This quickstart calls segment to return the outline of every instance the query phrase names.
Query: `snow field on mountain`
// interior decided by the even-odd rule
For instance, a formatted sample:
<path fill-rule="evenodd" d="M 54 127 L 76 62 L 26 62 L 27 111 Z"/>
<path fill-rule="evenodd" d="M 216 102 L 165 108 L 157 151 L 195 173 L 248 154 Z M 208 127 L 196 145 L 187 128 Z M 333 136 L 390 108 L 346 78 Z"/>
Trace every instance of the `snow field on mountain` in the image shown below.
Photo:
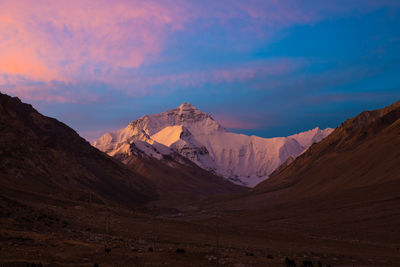
<path fill-rule="evenodd" d="M 120 154 L 134 154 L 140 152 L 158 159 L 162 159 L 164 155 L 170 155 L 175 152 L 188 159 L 203 168 L 224 177 L 234 183 L 252 187 L 264 180 L 278 167 L 290 157 L 297 157 L 314 143 L 319 142 L 334 130 L 330 128 L 322 130 L 317 127 L 311 130 L 287 137 L 265 138 L 233 133 L 229 132 L 224 128 L 209 115 L 199 110 L 187 102 L 177 108 L 157 114 L 146 115 L 131 123 L 125 128 L 115 132 L 107 133 L 94 142 L 94 146 L 112 156 Z"/>

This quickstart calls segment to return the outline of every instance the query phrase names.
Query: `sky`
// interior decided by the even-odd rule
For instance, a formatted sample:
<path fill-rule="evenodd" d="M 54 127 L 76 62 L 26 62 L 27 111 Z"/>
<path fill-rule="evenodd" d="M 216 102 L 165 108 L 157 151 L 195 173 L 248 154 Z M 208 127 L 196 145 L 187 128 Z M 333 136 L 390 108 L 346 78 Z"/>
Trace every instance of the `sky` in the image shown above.
<path fill-rule="evenodd" d="M 0 0 L 0 91 L 19 98 L 31 104 L 40 112 L 68 124 L 87 140 L 93 141 L 106 132 L 122 128 L 132 121 L 146 114 L 157 113 L 176 107 L 185 102 L 189 102 L 201 110 L 210 114 L 225 127 L 235 132 L 266 137 L 285 136 L 316 127 L 337 127 L 340 123 L 362 111 L 384 107 L 400 99 L 400 0 L 309 0 L 305 1 L 267 0 L 112 0 L 48 0 Z"/>

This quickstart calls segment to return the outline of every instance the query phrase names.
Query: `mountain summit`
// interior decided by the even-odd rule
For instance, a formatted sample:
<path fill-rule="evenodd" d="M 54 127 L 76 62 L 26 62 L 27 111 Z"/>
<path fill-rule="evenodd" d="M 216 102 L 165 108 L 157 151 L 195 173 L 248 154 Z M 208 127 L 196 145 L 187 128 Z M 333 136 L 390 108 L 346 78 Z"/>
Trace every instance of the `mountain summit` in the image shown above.
<path fill-rule="evenodd" d="M 198 112 L 203 113 L 190 103 L 186 102 L 182 104 L 178 107 L 175 109 L 179 110 L 180 113 L 187 113 Z"/>
<path fill-rule="evenodd" d="M 264 138 L 233 133 L 229 132 L 208 114 L 201 111 L 189 103 L 183 103 L 179 107 L 157 114 L 146 115 L 132 122 L 125 128 L 115 132 L 107 133 L 94 142 L 94 146 L 110 155 L 121 159 L 127 156 L 143 154 L 160 160 L 166 157 L 172 158 L 176 155 L 183 156 L 204 169 L 224 177 L 234 183 L 251 187 L 266 179 L 272 172 L 290 157 L 297 157 L 314 143 L 318 142 L 331 133 L 333 129 L 328 128 L 324 130 L 318 128 L 288 137 Z"/>

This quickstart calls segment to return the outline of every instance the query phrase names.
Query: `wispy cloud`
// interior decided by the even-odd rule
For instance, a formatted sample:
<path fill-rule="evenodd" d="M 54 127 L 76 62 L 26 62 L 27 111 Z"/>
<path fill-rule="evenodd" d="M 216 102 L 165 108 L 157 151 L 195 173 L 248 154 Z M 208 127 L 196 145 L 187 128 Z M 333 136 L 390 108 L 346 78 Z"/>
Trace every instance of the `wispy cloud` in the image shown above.
<path fill-rule="evenodd" d="M 179 88 L 192 88 L 201 87 L 207 84 L 215 85 L 222 84 L 228 84 L 244 82 L 259 78 L 264 79 L 281 77 L 303 68 L 309 64 L 305 59 L 297 58 L 272 58 L 264 60 L 231 66 L 217 67 L 211 67 L 207 70 L 197 71 L 190 71 L 168 74 L 157 74 L 148 76 L 134 73 L 132 74 L 127 73 L 125 79 L 131 81 L 127 84 L 135 84 L 134 91 L 130 87 L 120 88 L 128 94 L 136 94 L 139 92 L 148 93 L 157 89 L 154 88 L 162 87 L 164 91 L 170 92 Z"/>
<path fill-rule="evenodd" d="M 162 48 L 162 44 L 168 33 L 182 28 L 185 19 L 179 6 L 181 1 L 112 1 L 49 1 L 41 0 L 35 1 L 24 0 L 20 1 L 2 1 L 0 12 L 0 71 L 9 75 L 19 75 L 35 81 L 49 81 L 53 80 L 64 81 L 95 80 L 100 76 L 121 68 L 134 68 L 140 66 L 150 56 L 158 53 Z"/>
<path fill-rule="evenodd" d="M 310 24 L 355 10 L 362 12 L 386 6 L 400 5 L 398 1 L 381 0 L 363 1 L 305 1 L 251 0 L 247 1 L 233 0 L 212 1 L 168 0 L 157 1 L 125 0 L 108 1 L 72 0 L 53 1 L 49 0 L 23 1 L 2 0 L 0 11 L 0 86 L 6 91 L 28 99 L 63 102 L 79 102 L 83 96 L 91 101 L 98 101 L 102 96 L 102 92 L 90 91 L 92 84 L 105 84 L 111 90 L 116 90 L 130 94 L 152 94 L 157 86 L 165 88 L 156 90 L 171 91 L 171 85 L 184 87 L 201 85 L 207 83 L 228 83 L 245 81 L 264 75 L 279 75 L 296 67 L 291 60 L 263 64 L 241 63 L 234 67 L 209 66 L 210 68 L 191 72 L 186 70 L 166 74 L 162 72 L 152 74 L 137 70 L 144 66 L 151 66 L 164 51 L 167 41 L 173 39 L 175 33 L 181 31 L 191 31 L 198 28 L 209 29 L 218 26 L 229 32 L 236 34 L 241 31 L 249 31 L 260 38 L 266 38 L 263 34 L 296 25 Z"/>

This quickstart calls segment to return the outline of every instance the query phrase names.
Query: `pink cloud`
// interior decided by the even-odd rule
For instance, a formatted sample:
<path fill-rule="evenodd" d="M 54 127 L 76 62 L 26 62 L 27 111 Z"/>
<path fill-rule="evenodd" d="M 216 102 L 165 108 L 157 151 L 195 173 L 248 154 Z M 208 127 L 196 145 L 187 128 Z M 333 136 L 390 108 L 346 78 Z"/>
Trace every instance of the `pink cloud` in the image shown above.
<path fill-rule="evenodd" d="M 202 3 L 183 1 L 142 1 L 138 0 L 126 1 L 120 0 L 116 1 L 64 0 L 59 1 L 43 0 L 32 1 L 28 0 L 12 1 L 2 1 L 0 12 L 0 71 L 11 75 L 22 75 L 34 80 L 47 81 L 55 80 L 64 81 L 73 81 L 80 78 L 97 80 L 102 78 L 96 76 L 96 69 L 117 71 L 119 67 L 132 68 L 140 66 L 150 57 L 158 54 L 163 49 L 165 40 L 174 31 L 184 29 L 186 24 L 201 18 L 220 23 L 232 18 L 247 20 L 252 20 L 251 25 L 260 25 L 285 26 L 302 23 L 309 23 L 319 18 L 318 7 L 308 8 L 296 1 L 291 2 L 271 0 L 267 1 L 251 0 L 247 1 L 211 2 L 207 1 Z"/>
<path fill-rule="evenodd" d="M 162 2 L 148 1 L 112 1 L 91 1 L 85 0 L 71 1 L 20 0 L 22 1 L 2 1 L 0 13 L 0 71 L 9 75 L 22 75 L 33 80 L 48 81 L 54 80 L 69 81 L 77 80 L 82 74 L 86 79 L 97 68 L 105 67 L 115 69 L 120 67 L 133 68 L 140 66 L 146 58 L 159 52 L 162 48 L 162 44 L 168 33 L 182 28 L 185 19 L 179 6 L 180 1 L 166 1 Z"/>
<path fill-rule="evenodd" d="M 237 66 L 224 69 L 167 75 L 148 78 L 125 71 L 153 63 L 164 49 L 168 38 L 175 32 L 181 30 L 190 30 L 194 23 L 204 23 L 206 28 L 218 23 L 230 30 L 229 23 L 231 19 L 241 21 L 245 30 L 249 30 L 258 35 L 267 26 L 273 30 L 298 24 L 311 24 L 335 14 L 342 14 L 355 9 L 364 11 L 378 8 L 385 5 L 398 5 L 398 1 L 382 0 L 367 1 L 339 2 L 314 1 L 310 2 L 269 0 L 227 1 L 143 0 L 99 0 L 95 1 L 87 0 L 2 0 L 0 11 L 0 86 L 12 84 L 20 89 L 6 89 L 16 94 L 22 94 L 27 98 L 37 99 L 41 98 L 48 101 L 77 101 L 82 92 L 65 92 L 54 86 L 53 81 L 75 84 L 93 82 L 104 82 L 119 90 L 131 92 L 135 88 L 135 93 L 151 94 L 154 85 L 170 85 L 195 86 L 209 82 L 214 83 L 244 81 L 262 75 L 272 75 L 290 71 L 291 62 L 279 62 L 274 65 Z M 46 83 L 35 86 L 31 84 L 36 82 Z M 95 95 L 89 98 L 96 99 Z"/>

